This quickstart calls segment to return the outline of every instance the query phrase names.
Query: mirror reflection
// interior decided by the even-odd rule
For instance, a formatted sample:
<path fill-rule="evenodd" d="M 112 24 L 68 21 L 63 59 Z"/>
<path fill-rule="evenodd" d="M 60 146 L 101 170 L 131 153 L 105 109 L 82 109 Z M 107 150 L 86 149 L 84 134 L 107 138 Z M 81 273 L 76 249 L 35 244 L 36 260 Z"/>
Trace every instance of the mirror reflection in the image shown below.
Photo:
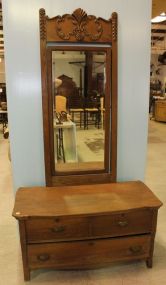
<path fill-rule="evenodd" d="M 89 51 L 52 51 L 52 76 L 53 112 L 54 146 L 55 168 L 56 172 L 77 171 L 101 170 L 104 169 L 105 127 L 105 97 L 106 75 L 105 68 L 106 56 L 105 52 Z"/>

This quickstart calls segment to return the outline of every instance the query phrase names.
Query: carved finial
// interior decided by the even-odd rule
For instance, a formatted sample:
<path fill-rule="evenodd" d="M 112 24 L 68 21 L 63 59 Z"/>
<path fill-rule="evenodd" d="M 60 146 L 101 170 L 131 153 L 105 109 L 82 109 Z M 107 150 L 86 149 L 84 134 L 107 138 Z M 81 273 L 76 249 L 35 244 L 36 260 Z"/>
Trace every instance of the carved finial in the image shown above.
<path fill-rule="evenodd" d="M 115 41 L 117 41 L 117 24 L 118 16 L 116 12 L 112 13 L 112 39 Z"/>
<path fill-rule="evenodd" d="M 40 19 L 40 38 L 43 40 L 45 40 L 46 36 L 46 16 L 45 9 L 41 8 L 39 11 Z"/>

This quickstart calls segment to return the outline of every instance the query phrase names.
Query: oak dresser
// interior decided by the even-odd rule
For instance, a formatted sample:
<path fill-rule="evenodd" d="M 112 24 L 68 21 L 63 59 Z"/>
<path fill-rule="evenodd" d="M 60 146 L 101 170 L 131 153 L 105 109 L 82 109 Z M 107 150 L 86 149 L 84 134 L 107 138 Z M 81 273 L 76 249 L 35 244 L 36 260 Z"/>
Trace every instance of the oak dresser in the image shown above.
<path fill-rule="evenodd" d="M 155 196 L 146 185 L 138 181 L 136 182 L 130 182 L 106 184 L 57 187 L 43 187 L 21 188 L 17 191 L 13 215 L 19 222 L 20 235 L 24 273 L 25 280 L 30 280 L 30 271 L 39 268 L 74 269 L 84 269 L 105 266 L 115 261 L 138 260 L 140 259 L 145 260 L 148 267 L 152 267 L 152 259 L 157 220 L 157 215 L 158 209 L 162 204 Z"/>

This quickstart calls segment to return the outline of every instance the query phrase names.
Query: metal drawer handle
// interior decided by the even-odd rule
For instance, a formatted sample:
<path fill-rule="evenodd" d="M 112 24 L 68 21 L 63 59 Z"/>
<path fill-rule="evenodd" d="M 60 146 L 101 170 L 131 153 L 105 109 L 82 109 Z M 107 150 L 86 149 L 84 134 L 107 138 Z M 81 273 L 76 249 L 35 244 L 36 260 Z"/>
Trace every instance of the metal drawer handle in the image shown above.
<path fill-rule="evenodd" d="M 124 227 L 128 225 L 128 221 L 119 221 L 118 224 L 120 227 Z"/>
<path fill-rule="evenodd" d="M 41 254 L 37 256 L 37 259 L 44 262 L 45 261 L 49 260 L 50 258 L 49 254 Z"/>
<path fill-rule="evenodd" d="M 142 246 L 133 246 L 129 248 L 130 251 L 135 254 L 140 253 L 142 250 Z"/>
<path fill-rule="evenodd" d="M 57 226 L 53 228 L 51 228 L 51 231 L 54 233 L 60 233 L 65 231 L 65 226 Z"/>

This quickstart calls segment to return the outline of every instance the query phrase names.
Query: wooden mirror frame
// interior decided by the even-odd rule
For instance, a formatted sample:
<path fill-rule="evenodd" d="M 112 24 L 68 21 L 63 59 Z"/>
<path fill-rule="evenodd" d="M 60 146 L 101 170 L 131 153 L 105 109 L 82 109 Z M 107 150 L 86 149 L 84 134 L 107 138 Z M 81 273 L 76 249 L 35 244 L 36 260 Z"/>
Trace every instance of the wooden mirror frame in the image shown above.
<path fill-rule="evenodd" d="M 78 8 L 71 14 L 66 14 L 62 16 L 58 16 L 51 18 L 47 17 L 44 9 L 40 9 L 39 13 L 40 17 L 40 40 L 41 62 L 42 92 L 43 118 L 44 142 L 45 166 L 46 186 L 69 185 L 92 184 L 111 182 L 116 182 L 117 149 L 117 17 L 117 13 L 113 13 L 111 18 L 107 20 L 90 15 L 88 15 L 82 9 Z M 53 144 L 52 112 L 52 98 L 50 90 L 50 78 L 49 74 L 51 61 L 51 52 L 56 49 L 63 49 L 72 50 L 79 50 L 80 45 L 85 47 L 90 44 L 90 49 L 95 50 L 100 46 L 102 50 L 107 52 L 107 49 L 110 48 L 111 63 L 110 72 L 106 66 L 106 77 L 110 75 L 111 80 L 108 88 L 111 94 L 109 106 L 106 107 L 111 109 L 111 116 L 109 115 L 111 127 L 111 135 L 107 136 L 106 144 L 110 145 L 111 150 L 111 154 L 108 155 L 105 150 L 105 162 L 106 168 L 102 171 L 97 171 L 72 173 L 68 172 L 62 175 L 55 174 L 55 170 L 53 168 L 53 161 L 54 157 L 52 144 Z M 109 123 L 107 123 L 107 127 L 110 133 Z"/>

